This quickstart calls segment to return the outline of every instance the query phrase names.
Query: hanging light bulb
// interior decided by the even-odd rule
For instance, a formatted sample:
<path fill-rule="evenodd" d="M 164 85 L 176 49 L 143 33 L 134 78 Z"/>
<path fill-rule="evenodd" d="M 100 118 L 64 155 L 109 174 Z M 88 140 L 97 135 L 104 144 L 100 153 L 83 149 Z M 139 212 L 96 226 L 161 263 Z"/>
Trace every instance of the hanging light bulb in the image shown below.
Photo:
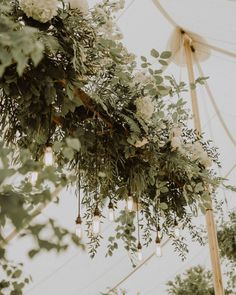
<path fill-rule="evenodd" d="M 30 173 L 30 179 L 29 180 L 32 186 L 35 186 L 38 178 L 38 172 L 36 171 L 34 171 Z"/>
<path fill-rule="evenodd" d="M 133 210 L 134 201 L 132 196 L 129 196 L 127 200 L 127 208 L 129 212 L 132 212 Z"/>
<path fill-rule="evenodd" d="M 100 212 L 97 206 L 96 207 L 94 213 L 93 221 L 92 225 L 92 229 L 93 235 L 97 236 L 100 232 Z"/>
<path fill-rule="evenodd" d="M 80 215 L 79 214 L 75 222 L 76 223 L 75 232 L 76 236 L 81 239 L 83 234 L 82 227 L 82 220 Z"/>
<path fill-rule="evenodd" d="M 110 201 L 108 207 L 108 217 L 109 221 L 113 222 L 115 218 L 115 215 L 113 203 Z"/>
<path fill-rule="evenodd" d="M 156 255 L 157 257 L 161 257 L 162 255 L 161 240 L 158 234 L 157 233 L 156 242 Z"/>
<path fill-rule="evenodd" d="M 179 229 L 177 220 L 175 218 L 174 223 L 174 233 L 176 239 L 177 237 L 177 240 L 180 236 L 180 229 Z"/>
<path fill-rule="evenodd" d="M 141 261 L 142 261 L 143 257 L 142 252 L 142 246 L 140 242 L 138 242 L 137 249 L 138 251 L 137 252 L 138 260 Z"/>
<path fill-rule="evenodd" d="M 161 229 L 159 223 L 157 226 L 157 234 L 160 238 L 161 236 Z"/>
<path fill-rule="evenodd" d="M 45 166 L 52 166 L 54 161 L 53 156 L 53 151 L 51 146 L 47 146 L 45 150 L 44 157 L 44 162 Z"/>

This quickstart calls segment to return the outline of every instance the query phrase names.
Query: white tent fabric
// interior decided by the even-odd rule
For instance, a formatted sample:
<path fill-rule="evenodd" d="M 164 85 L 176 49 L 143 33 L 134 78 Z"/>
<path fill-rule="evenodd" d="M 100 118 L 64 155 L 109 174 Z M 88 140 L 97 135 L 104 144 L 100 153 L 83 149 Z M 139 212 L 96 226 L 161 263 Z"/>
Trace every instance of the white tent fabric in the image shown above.
<path fill-rule="evenodd" d="M 204 86 L 198 87 L 199 107 L 205 139 L 209 137 L 220 150 L 222 167 L 219 171 L 220 176 L 227 176 L 232 184 L 236 185 L 236 145 L 234 141 L 236 137 L 236 101 L 235 92 L 236 68 L 236 1 L 224 0 L 181 0 L 177 1 L 171 0 L 126 0 L 126 8 L 118 17 L 117 22 L 124 36 L 124 42 L 128 49 L 138 56 L 143 55 L 148 56 L 152 48 L 162 51 L 168 48 L 169 40 L 176 26 L 198 35 L 203 39 L 205 44 L 198 43 L 196 55 L 209 53 L 209 58 L 200 63 L 204 76 L 209 76 L 208 84 L 214 101 L 214 106 Z M 105 245 L 114 225 L 106 222 L 103 226 L 103 231 L 105 238 L 94 260 L 90 259 L 86 253 L 72 247 L 64 254 L 58 255 L 51 253 L 41 254 L 31 261 L 25 255 L 25 249 L 30 248 L 32 241 L 28 239 L 12 240 L 10 248 L 10 257 L 17 261 L 25 260 L 25 270 L 32 274 L 35 281 L 26 289 L 25 294 L 34 295 L 50 294 L 65 295 L 96 295 L 110 287 L 117 285 L 122 279 L 133 270 L 127 254 L 121 244 L 119 249 L 112 258 L 105 258 Z M 169 243 L 163 248 L 163 258 L 153 257 L 138 270 L 119 286 L 126 289 L 130 295 L 139 294 L 145 295 L 166 294 L 166 282 L 189 267 L 200 264 L 210 267 L 208 247 L 202 247 L 189 241 L 189 253 L 187 259 L 183 263 Z M 75 196 L 73 190 L 62 193 L 60 205 L 51 204 L 38 218 L 42 219 L 46 216 L 55 217 L 59 223 L 73 230 L 75 215 Z M 181 67 L 172 62 L 166 71 L 173 74 L 177 80 L 183 80 L 187 82 L 187 71 L 185 66 Z M 228 199 L 224 210 L 230 210 L 236 206 L 236 197 L 233 193 L 221 190 L 218 194 Z M 159 2 L 171 19 L 167 18 L 154 2 Z M 154 247 L 150 247 L 144 251 L 144 259 L 154 251 Z M 205 226 L 205 219 L 201 216 L 196 219 L 196 223 Z M 227 127 L 231 137 L 225 131 L 222 125 L 222 119 Z M 196 77 L 200 76 L 198 69 L 195 65 Z M 89 2 L 91 7 L 96 1 L 91 0 Z M 219 109 L 221 120 L 215 107 Z M 189 95 L 185 95 L 186 99 L 190 99 Z"/>

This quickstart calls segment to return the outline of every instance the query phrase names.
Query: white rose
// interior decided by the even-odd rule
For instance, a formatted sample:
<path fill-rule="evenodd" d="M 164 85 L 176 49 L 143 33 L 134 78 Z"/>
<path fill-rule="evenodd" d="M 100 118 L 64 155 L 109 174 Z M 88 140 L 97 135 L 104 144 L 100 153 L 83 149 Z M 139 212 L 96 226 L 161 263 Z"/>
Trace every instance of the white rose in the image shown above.
<path fill-rule="evenodd" d="M 114 40 L 122 40 L 124 37 L 122 33 L 121 32 L 117 33 L 114 37 Z"/>
<path fill-rule="evenodd" d="M 104 178 L 106 177 L 106 174 L 104 172 L 100 171 L 99 170 L 98 175 L 99 177 Z"/>
<path fill-rule="evenodd" d="M 68 0 L 66 1 L 70 4 L 70 8 L 73 9 L 78 9 L 84 14 L 88 14 L 89 8 L 87 0 Z"/>
<path fill-rule="evenodd" d="M 149 142 L 147 138 L 143 138 L 142 140 L 135 141 L 137 142 L 133 145 L 138 148 L 143 146 L 147 144 Z"/>
<path fill-rule="evenodd" d="M 200 153 L 200 157 L 199 159 L 202 165 L 204 165 L 206 168 L 211 166 L 212 165 L 212 161 L 208 156 L 207 152 L 205 150 L 201 155 Z"/>
<path fill-rule="evenodd" d="M 160 141 L 158 145 L 160 146 L 158 147 L 164 147 L 165 146 L 165 142 L 164 141 Z"/>
<path fill-rule="evenodd" d="M 50 21 L 53 17 L 57 15 L 57 11 L 60 4 L 58 0 L 20 0 L 19 3 L 20 7 L 28 17 L 32 17 L 34 19 L 43 23 Z"/>
<path fill-rule="evenodd" d="M 131 53 L 127 55 L 125 59 L 126 63 L 130 64 L 135 61 L 136 57 L 136 55 Z"/>
<path fill-rule="evenodd" d="M 204 152 L 204 150 L 200 142 L 198 141 L 196 141 L 192 146 L 192 150 L 195 155 L 199 155 L 200 153 Z"/>
<path fill-rule="evenodd" d="M 117 2 L 114 4 L 113 11 L 116 12 L 124 8 L 125 4 L 125 0 L 119 0 L 119 2 Z"/>
<path fill-rule="evenodd" d="M 134 82 L 137 83 L 141 84 L 145 84 L 153 82 L 153 77 L 148 74 L 147 71 L 140 71 L 136 73 L 134 77 Z"/>
<path fill-rule="evenodd" d="M 180 137 L 182 133 L 180 128 L 178 127 L 174 127 L 172 130 L 172 132 L 173 136 L 178 137 Z"/>
<path fill-rule="evenodd" d="M 136 114 L 145 121 L 147 122 L 150 121 L 151 118 L 153 114 L 155 109 L 155 105 L 151 98 L 148 96 L 145 97 L 136 99 Z"/>
<path fill-rule="evenodd" d="M 171 142 L 171 144 L 172 150 L 181 149 L 182 147 L 182 141 L 181 137 L 176 136 L 172 137 Z"/>
<path fill-rule="evenodd" d="M 206 167 L 210 167 L 212 165 L 212 161 L 209 157 L 207 153 L 203 148 L 203 147 L 200 142 L 196 141 L 192 146 L 193 160 L 197 160 L 198 159 L 200 163 Z"/>

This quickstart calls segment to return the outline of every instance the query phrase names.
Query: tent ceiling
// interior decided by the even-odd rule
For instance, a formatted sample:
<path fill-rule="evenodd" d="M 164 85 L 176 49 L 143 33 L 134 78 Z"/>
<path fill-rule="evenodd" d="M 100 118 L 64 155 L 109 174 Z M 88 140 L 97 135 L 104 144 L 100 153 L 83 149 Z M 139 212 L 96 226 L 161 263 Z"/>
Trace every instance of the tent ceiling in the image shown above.
<path fill-rule="evenodd" d="M 212 49 L 208 59 L 201 63 L 204 75 L 211 76 L 208 83 L 215 101 L 225 122 L 234 138 L 236 138 L 236 99 L 235 95 L 236 63 L 234 56 L 236 49 L 236 20 L 235 15 L 236 1 L 216 0 L 181 0 L 177 1 L 167 0 L 159 2 L 178 26 L 189 32 L 194 32 L 203 38 L 209 44 L 234 54 L 228 55 Z M 108 286 L 112 287 L 132 270 L 126 253 L 121 249 L 111 258 L 105 259 L 105 242 L 101 247 L 96 258 L 91 261 L 86 254 L 72 248 L 65 254 L 58 256 L 54 254 L 42 254 L 32 261 L 25 257 L 25 267 L 33 274 L 34 282 L 24 294 L 31 295 L 53 294 L 62 295 L 66 294 L 73 295 L 96 295 L 101 291 L 105 291 Z M 122 13 L 117 22 L 124 35 L 124 42 L 130 51 L 138 56 L 143 55 L 147 56 L 152 48 L 162 51 L 168 47 L 168 41 L 174 29 L 173 25 L 166 19 L 151 0 L 126 0 L 126 10 Z M 209 267 L 209 257 L 207 247 L 199 248 L 198 244 L 194 244 L 189 241 L 190 252 L 187 260 L 182 263 L 180 259 L 169 244 L 164 248 L 164 256 L 160 259 L 153 258 L 125 282 L 120 286 L 127 289 L 131 295 L 136 294 L 139 290 L 141 294 L 165 294 L 165 281 L 172 279 L 178 273 L 195 264 L 200 263 Z M 236 148 L 225 132 L 205 89 L 201 87 L 198 91 L 203 130 L 206 138 L 211 138 L 220 149 L 223 166 L 219 173 L 225 176 L 236 163 Z M 75 212 L 74 206 L 75 200 L 73 190 L 62 194 L 60 206 L 50 205 L 39 218 L 43 219 L 44 215 L 54 217 L 63 225 L 73 229 Z M 10 254 L 13 259 L 20 260 L 31 241 L 27 240 L 14 240 L 11 244 Z M 187 81 L 186 68 L 171 64 L 166 71 L 174 74 L 177 80 L 181 79 Z M 222 191 L 219 193 L 227 198 L 229 209 L 236 206 L 235 195 Z M 103 224 L 104 237 L 107 238 L 112 229 L 112 224 Z M 236 184 L 236 168 L 229 175 L 230 182 Z M 202 44 L 197 50 L 201 53 L 210 49 Z M 154 250 L 150 247 L 144 252 L 146 258 Z M 195 220 L 199 224 L 204 224 L 204 219 L 200 217 Z M 97 1 L 89 0 L 91 6 Z M 195 66 L 196 77 L 200 76 Z"/>

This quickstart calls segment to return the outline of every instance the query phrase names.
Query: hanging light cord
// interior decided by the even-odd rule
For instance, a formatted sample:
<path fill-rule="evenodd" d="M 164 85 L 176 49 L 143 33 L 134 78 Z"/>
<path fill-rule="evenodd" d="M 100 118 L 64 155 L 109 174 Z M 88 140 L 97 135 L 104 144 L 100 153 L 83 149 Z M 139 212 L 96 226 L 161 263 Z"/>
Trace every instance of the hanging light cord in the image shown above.
<path fill-rule="evenodd" d="M 80 157 L 79 163 L 79 167 L 78 182 L 78 216 L 80 216 L 81 210 L 81 191 L 80 193 L 81 187 L 81 175 L 80 162 L 81 158 Z"/>
<path fill-rule="evenodd" d="M 140 228 L 139 225 L 140 227 L 139 221 L 139 217 L 138 204 L 138 200 L 137 202 L 137 218 L 138 232 L 138 243 L 140 243 Z"/>
<path fill-rule="evenodd" d="M 155 252 L 154 252 L 151 254 L 145 259 L 136 267 L 121 280 L 113 287 L 108 291 L 111 292 L 115 290 L 122 284 L 126 281 L 135 273 L 141 268 L 150 260 L 154 257 L 155 257 Z M 167 240 L 162 243 L 162 247 L 163 247 L 168 244 L 171 240 L 171 238 L 168 238 Z"/>
<path fill-rule="evenodd" d="M 95 193 L 95 197 L 96 207 L 98 204 L 98 159 L 97 146 L 98 142 L 97 137 L 97 129 L 98 119 L 96 114 L 95 116 L 95 184 L 96 188 Z"/>
<path fill-rule="evenodd" d="M 51 104 L 49 109 L 48 124 L 48 136 L 47 140 L 46 145 L 49 145 L 50 143 L 51 136 L 52 122 L 52 106 Z"/>

